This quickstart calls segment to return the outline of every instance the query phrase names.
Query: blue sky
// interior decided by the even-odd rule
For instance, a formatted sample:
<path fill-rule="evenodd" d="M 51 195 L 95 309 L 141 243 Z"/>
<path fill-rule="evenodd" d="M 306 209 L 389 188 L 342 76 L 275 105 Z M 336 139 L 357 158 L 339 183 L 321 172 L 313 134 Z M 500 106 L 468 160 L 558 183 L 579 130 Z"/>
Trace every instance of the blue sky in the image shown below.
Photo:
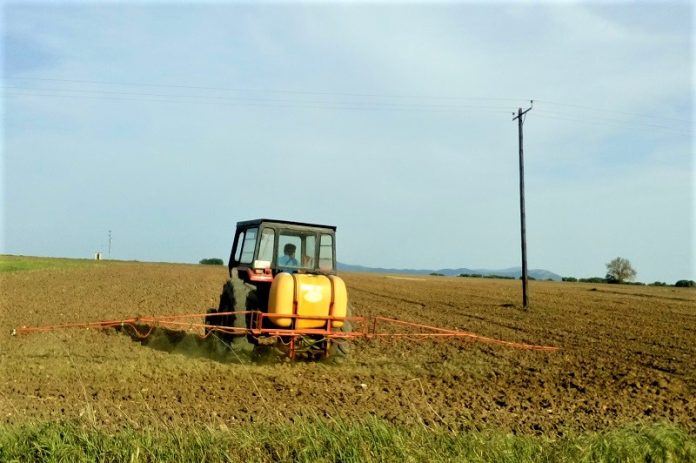
<path fill-rule="evenodd" d="M 203 257 L 228 257 L 235 222 L 262 216 L 338 225 L 338 260 L 372 266 L 422 268 L 502 268 L 520 265 L 517 130 L 511 112 L 536 100 L 524 127 L 529 266 L 575 276 L 603 276 L 606 262 L 619 255 L 631 260 L 641 281 L 695 279 L 693 107 L 693 7 L 686 3 L 497 3 L 403 4 L 211 3 L 206 5 L 145 3 L 122 4 L 3 4 L 2 253 L 82 257 L 107 250 L 108 230 L 112 230 L 112 258 L 196 263 Z"/>

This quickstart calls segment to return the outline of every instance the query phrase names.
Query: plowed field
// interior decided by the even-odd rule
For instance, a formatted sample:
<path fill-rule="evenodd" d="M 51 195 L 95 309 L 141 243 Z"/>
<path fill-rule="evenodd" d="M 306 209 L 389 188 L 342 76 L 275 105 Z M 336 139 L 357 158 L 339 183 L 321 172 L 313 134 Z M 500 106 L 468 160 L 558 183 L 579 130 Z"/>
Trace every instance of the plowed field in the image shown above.
<path fill-rule="evenodd" d="M 696 291 L 691 289 L 545 282 L 530 282 L 531 310 L 521 310 L 519 281 L 437 277 L 400 278 L 374 274 L 344 274 L 356 316 L 382 315 L 469 331 L 503 340 L 560 346 L 556 353 L 519 350 L 456 339 L 388 339 L 355 342 L 351 356 L 341 364 L 300 362 L 253 363 L 243 349 L 225 353 L 189 332 L 173 338 L 156 334 L 147 344 L 135 341 L 123 331 L 67 330 L 48 333 L 10 336 L 11 328 L 145 315 L 202 312 L 217 305 L 219 293 L 227 275 L 226 267 L 107 262 L 87 267 L 6 272 L 1 274 L 0 351 L 0 409 L 2 421 L 9 424 L 74 418 L 108 428 L 181 425 L 227 427 L 250 422 L 289 422 L 300 417 L 361 419 L 372 414 L 403 425 L 443 424 L 453 429 L 492 428 L 527 434 L 561 435 L 570 431 L 602 430 L 636 422 L 668 421 L 696 433 Z"/>

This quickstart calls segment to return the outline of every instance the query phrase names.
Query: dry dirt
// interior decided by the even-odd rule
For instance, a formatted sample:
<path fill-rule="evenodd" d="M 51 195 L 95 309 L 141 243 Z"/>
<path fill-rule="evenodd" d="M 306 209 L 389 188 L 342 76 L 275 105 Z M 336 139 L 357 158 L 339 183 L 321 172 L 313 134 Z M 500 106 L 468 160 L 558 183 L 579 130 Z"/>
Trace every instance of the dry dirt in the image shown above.
<path fill-rule="evenodd" d="M 74 418 L 109 428 L 180 425 L 226 427 L 249 422 L 289 422 L 301 417 L 360 419 L 372 415 L 403 425 L 442 424 L 454 429 L 493 428 L 519 433 L 558 435 L 571 431 L 602 430 L 636 422 L 667 421 L 696 433 L 696 293 L 693 289 L 542 282 L 530 282 L 531 310 L 520 309 L 521 290 L 519 281 L 441 277 L 395 278 L 374 274 L 344 274 L 356 316 L 384 315 L 473 332 L 510 341 L 560 346 L 557 353 L 518 350 L 455 339 L 386 339 L 355 342 L 351 356 L 342 364 L 303 362 L 253 363 L 244 349 L 226 352 L 190 333 L 172 338 L 158 333 L 145 345 L 116 330 L 64 330 L 50 333 L 10 336 L 11 329 L 16 327 L 161 314 L 202 312 L 215 305 L 226 276 L 226 267 L 111 262 L 83 268 L 0 273 L 0 369 L 0 419 L 5 423 L 21 423 Z"/>

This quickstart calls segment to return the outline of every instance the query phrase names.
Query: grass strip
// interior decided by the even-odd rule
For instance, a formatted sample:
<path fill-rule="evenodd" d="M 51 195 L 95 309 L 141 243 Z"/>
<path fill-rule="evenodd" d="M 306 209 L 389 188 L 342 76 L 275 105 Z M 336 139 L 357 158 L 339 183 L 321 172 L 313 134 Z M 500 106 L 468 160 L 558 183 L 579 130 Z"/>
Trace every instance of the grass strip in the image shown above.
<path fill-rule="evenodd" d="M 409 462 L 431 461 L 512 462 L 668 462 L 696 461 L 696 438 L 683 430 L 668 424 L 633 426 L 600 433 L 586 433 L 558 438 L 520 436 L 490 430 L 454 433 L 444 428 L 402 427 L 374 418 L 358 422 L 306 420 L 289 425 L 269 425 L 255 424 L 222 429 L 185 427 L 177 427 L 166 430 L 138 430 L 131 428 L 110 431 L 69 422 L 26 425 L 0 426 L 0 462 L 122 462 L 196 461 L 201 462 L 265 461 L 324 462 Z"/>
<path fill-rule="evenodd" d="M 81 259 L 48 258 L 25 256 L 0 255 L 0 273 L 5 272 L 30 271 L 48 269 L 68 269 L 86 267 L 97 265 L 100 262 L 93 260 Z"/>

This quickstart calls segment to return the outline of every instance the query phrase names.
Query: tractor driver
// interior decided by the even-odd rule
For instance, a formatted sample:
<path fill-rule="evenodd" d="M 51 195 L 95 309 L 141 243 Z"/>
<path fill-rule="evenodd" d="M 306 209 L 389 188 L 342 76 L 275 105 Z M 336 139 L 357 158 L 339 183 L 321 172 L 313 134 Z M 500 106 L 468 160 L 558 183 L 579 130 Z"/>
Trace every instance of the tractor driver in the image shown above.
<path fill-rule="evenodd" d="M 295 258 L 296 245 L 288 243 L 284 247 L 284 255 L 278 258 L 278 267 L 298 267 L 298 262 Z"/>

